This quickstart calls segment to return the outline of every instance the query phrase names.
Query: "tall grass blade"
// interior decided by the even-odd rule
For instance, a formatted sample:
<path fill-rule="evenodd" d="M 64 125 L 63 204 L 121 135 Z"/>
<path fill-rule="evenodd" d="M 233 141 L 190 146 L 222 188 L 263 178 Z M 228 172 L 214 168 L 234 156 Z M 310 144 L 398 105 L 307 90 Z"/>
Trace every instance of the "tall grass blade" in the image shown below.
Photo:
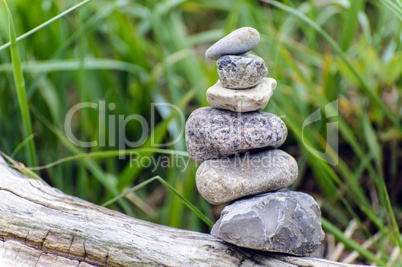
<path fill-rule="evenodd" d="M 358 28 L 358 20 L 356 20 L 357 17 L 359 12 L 362 8 L 364 5 L 365 0 L 352 0 L 354 1 L 350 1 L 350 6 L 347 12 L 344 13 L 344 17 L 342 20 L 342 32 L 340 38 L 341 38 L 340 43 L 341 48 L 345 51 L 349 48 L 355 36 L 357 28 Z"/>
<path fill-rule="evenodd" d="M 28 104 L 26 96 L 25 85 L 24 79 L 21 67 L 21 63 L 18 50 L 14 25 L 11 13 L 8 7 L 6 0 L 3 0 L 8 14 L 9 30 L 10 41 L 11 47 L 11 56 L 13 68 L 13 73 L 14 81 L 18 98 L 19 106 L 21 112 L 23 123 L 23 129 L 24 139 L 27 139 L 27 146 L 25 146 L 27 164 L 31 166 L 36 166 L 37 164 L 35 145 L 33 139 L 29 138 L 32 134 L 32 125 L 29 110 Z"/>
<path fill-rule="evenodd" d="M 387 189 L 385 183 L 383 179 L 381 179 L 381 189 L 382 189 L 386 199 L 386 203 L 388 211 L 390 215 L 393 229 L 396 236 L 397 242 L 398 248 L 399 246 L 400 251 L 402 251 L 402 239 L 399 228 L 397 220 L 394 212 L 392 206 Z"/>

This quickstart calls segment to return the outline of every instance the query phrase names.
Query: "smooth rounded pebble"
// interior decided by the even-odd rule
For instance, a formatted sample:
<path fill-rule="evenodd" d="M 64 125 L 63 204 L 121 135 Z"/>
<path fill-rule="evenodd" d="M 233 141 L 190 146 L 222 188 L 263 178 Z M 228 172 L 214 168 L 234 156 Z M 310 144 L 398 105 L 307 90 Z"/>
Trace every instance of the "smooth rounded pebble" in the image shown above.
<path fill-rule="evenodd" d="M 212 235 L 225 241 L 236 245 L 242 247 L 259 250 L 292 254 L 299 256 L 305 256 L 314 252 L 321 243 L 325 235 L 321 227 L 321 223 L 320 219 L 321 213 L 318 205 L 312 197 L 305 193 L 289 191 L 283 191 L 263 194 L 239 200 L 229 205 L 224 208 L 219 219 L 214 225 L 211 231 Z"/>
<path fill-rule="evenodd" d="M 222 204 L 244 197 L 278 190 L 289 186 L 297 179 L 298 171 L 297 162 L 292 156 L 281 150 L 276 149 L 252 154 L 238 155 L 216 159 L 207 160 L 201 163 L 196 174 L 196 182 L 197 188 L 201 195 L 210 203 L 214 205 Z"/>
<path fill-rule="evenodd" d="M 246 54 L 237 56 L 230 55 L 224 56 L 218 59 L 217 63 L 218 71 L 218 75 L 223 87 L 227 88 L 236 89 L 243 89 L 252 87 L 260 83 L 263 78 L 268 74 L 268 70 L 265 66 L 263 59 L 257 56 Z"/>
<path fill-rule="evenodd" d="M 205 56 L 207 59 L 216 60 L 221 57 L 225 55 L 237 55 L 245 53 L 255 48 L 258 44 L 260 40 L 259 32 L 255 29 L 250 27 L 244 27 L 236 30 L 232 32 L 223 38 L 218 41 L 213 45 L 206 51 Z"/>
<path fill-rule="evenodd" d="M 208 103 L 212 106 L 216 108 L 224 109 L 237 112 L 246 112 L 260 110 L 264 108 L 267 104 L 273 93 L 276 87 L 277 83 L 273 78 L 264 78 L 261 83 L 249 89 L 237 90 L 228 89 L 223 87 L 221 82 L 219 81 L 213 86 L 208 89 L 206 95 Z"/>
<path fill-rule="evenodd" d="M 186 123 L 185 133 L 187 149 L 191 159 L 198 163 L 200 163 L 208 159 L 217 158 L 234 154 L 240 152 L 245 152 L 249 150 L 261 148 L 277 148 L 285 142 L 287 135 L 287 129 L 285 124 L 279 117 L 274 114 L 261 112 L 254 112 L 240 113 L 209 107 L 205 107 L 196 110 L 191 114 Z"/>

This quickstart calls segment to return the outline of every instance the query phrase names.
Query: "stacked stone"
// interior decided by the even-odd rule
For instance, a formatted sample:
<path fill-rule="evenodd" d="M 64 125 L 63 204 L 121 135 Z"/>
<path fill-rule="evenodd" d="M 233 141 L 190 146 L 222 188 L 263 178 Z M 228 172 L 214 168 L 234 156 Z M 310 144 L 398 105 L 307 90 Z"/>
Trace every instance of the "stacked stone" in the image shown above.
<path fill-rule="evenodd" d="M 260 250 L 293 254 L 302 256 L 312 253 L 319 245 L 324 237 L 321 227 L 319 206 L 312 197 L 304 193 L 283 190 L 296 180 L 298 172 L 297 162 L 292 156 L 277 148 L 283 144 L 287 136 L 287 126 L 277 115 L 259 111 L 266 106 L 276 87 L 276 80 L 264 77 L 269 73 L 262 58 L 246 53 L 256 47 L 260 39 L 258 31 L 249 27 L 244 27 L 233 32 L 217 42 L 206 51 L 206 58 L 217 61 L 219 81 L 207 90 L 207 101 L 213 106 L 197 109 L 191 114 L 186 124 L 186 143 L 190 158 L 200 164 L 196 174 L 197 189 L 208 202 L 215 205 L 232 202 L 223 209 L 220 217 L 211 230 L 211 234 L 227 242 L 243 247 Z"/>

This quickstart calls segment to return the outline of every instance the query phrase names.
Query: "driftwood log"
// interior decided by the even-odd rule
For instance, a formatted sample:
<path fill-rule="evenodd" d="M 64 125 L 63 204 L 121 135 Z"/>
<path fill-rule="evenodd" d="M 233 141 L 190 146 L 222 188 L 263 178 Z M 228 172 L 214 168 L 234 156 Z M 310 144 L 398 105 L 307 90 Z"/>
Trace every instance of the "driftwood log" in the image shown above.
<path fill-rule="evenodd" d="M 242 249 L 219 240 L 208 234 L 194 232 L 172 228 L 136 219 L 65 194 L 57 189 L 48 186 L 37 180 L 28 178 L 7 165 L 4 159 L 0 155 L 0 266 L 278 266 L 282 267 L 307 266 L 353 266 L 310 257 L 296 257 L 279 254 Z"/>

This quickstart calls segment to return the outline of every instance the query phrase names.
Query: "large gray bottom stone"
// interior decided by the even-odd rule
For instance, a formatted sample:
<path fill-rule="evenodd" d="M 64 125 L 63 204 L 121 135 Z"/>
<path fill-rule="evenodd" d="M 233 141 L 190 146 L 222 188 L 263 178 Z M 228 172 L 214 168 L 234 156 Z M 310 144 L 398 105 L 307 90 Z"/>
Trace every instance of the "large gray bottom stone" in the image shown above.
<path fill-rule="evenodd" d="M 235 154 L 239 152 L 245 152 L 249 150 L 260 148 L 276 148 L 283 144 L 287 136 L 287 129 L 285 123 L 277 116 L 271 113 L 257 112 L 238 113 L 209 107 L 204 107 L 194 111 L 187 120 L 185 132 L 186 142 L 188 152 L 191 159 L 198 163 L 200 163 L 208 159 L 218 158 Z"/>
<path fill-rule="evenodd" d="M 281 189 L 290 185 L 296 180 L 298 173 L 298 168 L 296 160 L 290 155 L 281 150 L 275 149 L 252 154 L 248 153 L 244 155 L 236 155 L 233 157 L 226 157 L 218 159 L 205 160 L 199 167 L 196 174 L 196 181 L 197 189 L 208 202 L 215 205 L 226 203 L 244 197 Z"/>
<path fill-rule="evenodd" d="M 206 51 L 205 56 L 207 59 L 216 60 L 221 57 L 225 55 L 236 55 L 245 53 L 255 48 L 258 44 L 260 40 L 259 32 L 255 29 L 250 27 L 242 27 L 232 32 L 223 38 L 218 41 L 213 45 Z"/>
<path fill-rule="evenodd" d="M 273 93 L 275 89 L 277 84 L 275 80 L 271 78 L 265 78 L 257 85 L 248 89 L 237 90 L 229 89 L 223 87 L 220 81 L 219 81 L 213 86 L 208 89 L 206 94 L 208 103 L 215 108 L 219 108 L 237 112 L 247 112 L 259 110 L 263 109 L 267 104 Z"/>
<path fill-rule="evenodd" d="M 325 235 L 321 227 L 321 223 L 320 219 L 321 213 L 318 205 L 312 197 L 304 193 L 289 191 L 262 194 L 237 201 L 224 208 L 219 219 L 214 225 L 211 231 L 212 235 L 225 241 L 236 245 L 242 247 L 259 250 L 286 253 L 300 256 L 304 256 L 312 253 L 319 246 Z"/>
<path fill-rule="evenodd" d="M 223 87 L 227 88 L 236 89 L 243 89 L 252 87 L 260 83 L 267 74 L 268 70 L 265 66 L 263 59 L 257 56 L 247 54 L 238 56 L 230 55 L 224 56 L 218 59 L 217 63 L 218 71 L 218 75 Z"/>

